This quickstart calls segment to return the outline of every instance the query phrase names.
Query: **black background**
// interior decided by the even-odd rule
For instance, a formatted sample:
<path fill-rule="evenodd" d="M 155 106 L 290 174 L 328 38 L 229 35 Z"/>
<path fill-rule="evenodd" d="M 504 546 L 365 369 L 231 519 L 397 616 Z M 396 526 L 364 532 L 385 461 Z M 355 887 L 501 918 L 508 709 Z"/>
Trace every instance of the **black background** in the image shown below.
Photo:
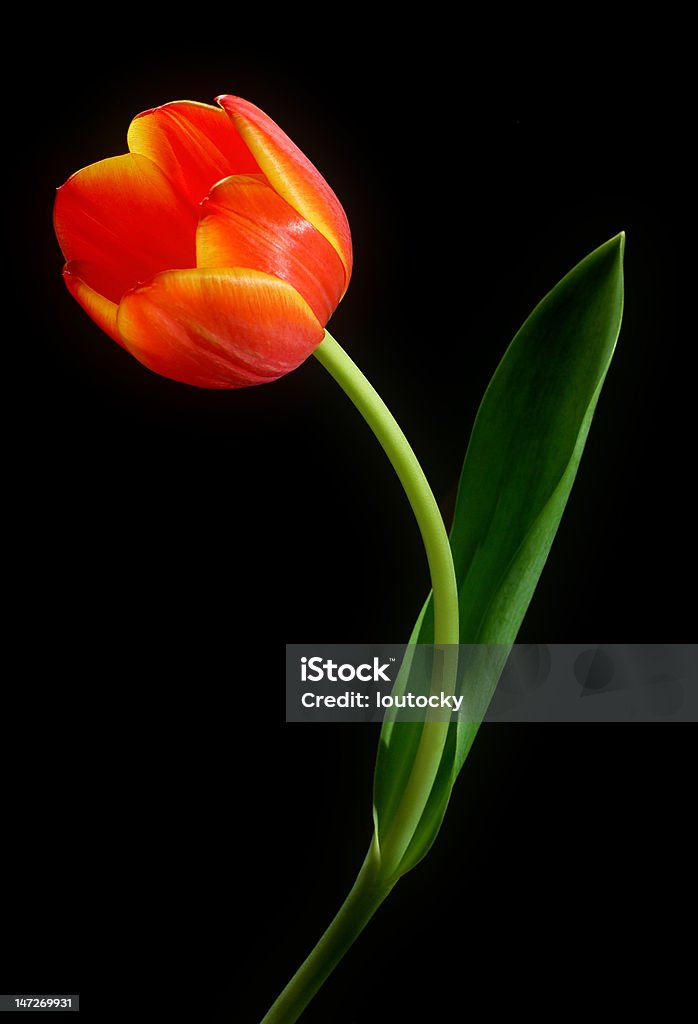
<path fill-rule="evenodd" d="M 153 376 L 102 335 L 64 290 L 50 221 L 54 189 L 80 166 L 123 151 L 130 117 L 167 100 L 238 93 L 267 110 L 319 167 L 347 209 L 355 244 L 356 272 L 330 327 L 383 395 L 414 446 L 448 517 L 474 411 L 508 341 L 535 303 L 579 258 L 621 229 L 626 229 L 626 318 L 569 507 L 521 634 L 525 642 L 687 640 L 690 610 L 680 591 L 690 567 L 689 455 L 693 447 L 694 349 L 679 282 L 689 190 L 680 59 L 660 34 L 632 51 L 596 39 L 572 52 L 573 28 L 532 49 L 517 30 L 458 33 L 434 16 L 381 31 L 358 15 L 340 28 L 308 10 L 243 18 L 233 11 L 95 12 L 71 6 L 31 49 L 14 89 L 22 108 L 12 142 L 27 189 L 7 205 L 18 226 L 13 262 L 19 278 L 4 301 L 19 314 L 7 338 L 7 502 L 17 517 L 7 540 L 21 571 L 11 585 L 10 647 L 20 656 L 7 688 L 3 751 L 5 802 L 2 990 L 80 991 L 96 1018 L 136 993 L 199 1021 L 257 1022 L 350 888 L 370 838 L 370 784 L 377 735 L 367 728 L 285 726 L 281 720 L 283 644 L 288 641 L 400 642 L 408 633 L 429 584 L 419 540 L 405 500 L 367 428 L 314 359 L 274 385 L 226 393 L 199 391 Z M 694 770 L 686 729 L 492 726 L 482 730 L 458 785 L 441 837 L 426 862 L 403 881 L 302 1019 L 309 1024 L 464 1019 L 475 991 L 508 1015 L 526 1006 L 557 1014 L 572 1003 L 593 1009 L 608 981 L 612 1000 L 624 1001 L 640 974 L 647 1001 L 683 977 L 676 924 L 686 905 L 689 801 Z"/>

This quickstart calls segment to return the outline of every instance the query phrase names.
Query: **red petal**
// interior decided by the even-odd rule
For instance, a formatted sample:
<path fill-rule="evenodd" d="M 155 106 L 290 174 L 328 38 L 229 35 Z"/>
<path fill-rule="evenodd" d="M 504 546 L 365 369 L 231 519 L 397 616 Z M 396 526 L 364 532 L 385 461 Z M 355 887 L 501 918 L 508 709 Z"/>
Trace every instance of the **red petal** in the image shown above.
<path fill-rule="evenodd" d="M 197 266 L 209 268 L 222 267 L 245 267 L 265 272 L 288 282 L 305 298 L 322 324 L 326 324 L 341 298 L 344 287 L 344 269 L 338 255 L 327 239 L 275 192 L 261 176 L 239 176 L 228 178 L 216 185 L 204 203 L 197 233 Z"/>
<path fill-rule="evenodd" d="M 77 172 L 58 190 L 54 211 L 54 224 L 59 243 L 67 261 L 78 260 L 82 263 L 87 285 L 114 302 L 118 302 L 125 291 L 162 270 L 195 267 L 195 238 L 196 222 L 191 210 L 178 195 L 169 181 L 156 165 L 143 156 L 128 154 L 99 161 Z"/>
<path fill-rule="evenodd" d="M 223 95 L 216 99 L 226 112 L 272 186 L 284 199 L 330 241 L 343 263 L 346 275 L 345 290 L 350 278 L 352 266 L 352 249 L 350 231 L 346 215 L 336 196 L 316 168 L 270 117 L 254 105 L 238 97 Z"/>
<path fill-rule="evenodd" d="M 216 182 L 232 174 L 259 172 L 257 163 L 223 111 L 218 108 L 190 101 L 178 101 L 141 113 L 132 121 L 128 133 L 128 144 L 131 151 L 148 157 L 160 167 L 192 205 L 197 207 Z"/>
<path fill-rule="evenodd" d="M 65 265 L 63 272 L 64 280 L 69 291 L 98 326 L 119 344 L 123 346 L 117 327 L 117 304 L 111 301 L 89 287 L 85 282 L 85 278 L 93 276 L 92 268 L 81 261 L 71 261 Z"/>
<path fill-rule="evenodd" d="M 236 268 L 176 271 L 160 274 L 151 281 L 124 296 L 118 311 L 118 328 L 126 346 L 133 355 L 152 370 L 166 377 L 204 388 L 234 388 L 263 383 L 276 379 L 298 366 L 324 338 L 324 330 L 303 298 L 287 283 L 254 270 Z"/>

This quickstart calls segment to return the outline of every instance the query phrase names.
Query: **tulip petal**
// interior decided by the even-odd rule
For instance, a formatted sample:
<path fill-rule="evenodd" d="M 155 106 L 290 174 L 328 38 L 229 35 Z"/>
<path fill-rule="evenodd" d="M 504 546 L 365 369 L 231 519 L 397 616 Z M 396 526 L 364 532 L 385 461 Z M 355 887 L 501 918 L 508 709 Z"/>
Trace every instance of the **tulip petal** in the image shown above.
<path fill-rule="evenodd" d="M 336 196 L 317 169 L 271 118 L 250 102 L 235 96 L 221 95 L 216 100 L 226 112 L 272 186 L 284 199 L 330 241 L 342 261 L 345 271 L 345 291 L 350 278 L 352 266 L 352 248 L 350 231 L 346 215 Z"/>
<path fill-rule="evenodd" d="M 131 123 L 128 133 L 128 144 L 131 152 L 142 154 L 156 163 L 190 204 L 197 207 L 217 181 L 233 174 L 258 172 L 259 168 L 254 158 L 224 112 L 219 108 L 191 101 L 177 101 L 140 113 Z"/>
<path fill-rule="evenodd" d="M 195 267 L 195 239 L 196 221 L 191 210 L 175 191 L 169 180 L 153 162 L 140 155 L 126 154 L 97 162 L 77 172 L 58 190 L 54 211 L 54 224 L 59 243 L 67 261 L 80 260 L 86 276 L 83 283 L 117 304 L 124 291 L 166 269 Z"/>
<path fill-rule="evenodd" d="M 244 267 L 266 272 L 288 282 L 305 298 L 322 324 L 326 324 L 341 298 L 344 287 L 344 269 L 338 255 L 327 239 L 275 192 L 262 176 L 239 175 L 228 178 L 216 185 L 202 205 L 202 213 L 197 232 L 197 267 L 207 268 Z"/>
<path fill-rule="evenodd" d="M 203 388 L 235 388 L 273 381 L 297 367 L 324 338 L 323 328 L 304 299 L 287 282 L 251 269 L 233 268 L 175 271 L 162 273 L 125 295 L 118 310 L 118 329 L 128 350 L 148 368 L 166 377 Z"/>
<path fill-rule="evenodd" d="M 123 347 L 123 343 L 119 334 L 117 326 L 117 304 L 104 297 L 85 283 L 85 279 L 93 276 L 92 268 L 82 261 L 71 261 L 65 265 L 63 272 L 64 281 L 69 291 L 87 313 L 97 324 L 103 330 L 116 342 Z"/>

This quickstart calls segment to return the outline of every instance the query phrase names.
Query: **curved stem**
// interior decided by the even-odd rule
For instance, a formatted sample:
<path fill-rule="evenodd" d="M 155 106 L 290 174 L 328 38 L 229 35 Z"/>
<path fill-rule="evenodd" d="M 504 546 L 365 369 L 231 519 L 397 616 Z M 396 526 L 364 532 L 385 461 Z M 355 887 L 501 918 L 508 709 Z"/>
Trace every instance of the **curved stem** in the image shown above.
<path fill-rule="evenodd" d="M 342 388 L 364 418 L 386 453 L 402 484 L 415 516 L 423 540 L 432 583 L 434 614 L 434 645 L 447 645 L 447 659 L 455 677 L 451 645 L 459 644 L 459 610 L 456 577 L 448 536 L 437 504 L 425 475 L 406 437 L 381 398 L 361 371 L 327 330 L 324 339 L 314 354 Z M 396 873 L 418 825 L 436 777 L 448 733 L 449 722 L 426 721 L 424 725 L 410 775 L 400 801 L 386 834 L 380 837 L 379 847 L 383 873 L 387 878 Z"/>
<path fill-rule="evenodd" d="M 365 862 L 349 895 L 325 933 L 263 1019 L 262 1024 L 293 1024 L 366 925 L 399 878 L 399 867 L 423 813 L 439 767 L 449 727 L 449 722 L 426 721 L 424 725 L 410 775 L 386 836 L 375 834 Z M 349 397 L 374 433 L 399 477 L 416 518 L 424 544 L 432 582 L 434 613 L 435 645 L 458 645 L 459 639 L 458 599 L 454 566 L 448 536 L 435 499 L 420 465 L 406 438 L 385 404 L 367 379 L 332 336 L 326 331 L 324 340 L 314 354 Z"/>
<path fill-rule="evenodd" d="M 393 887 L 380 880 L 380 863 L 375 842 L 371 846 L 354 885 L 347 898 L 332 922 L 313 950 L 262 1020 L 262 1024 L 293 1024 L 353 943 Z"/>
<path fill-rule="evenodd" d="M 432 582 L 434 609 L 434 635 L 436 644 L 458 644 L 458 605 L 455 572 L 448 536 L 437 504 L 425 475 L 404 434 L 381 398 L 361 371 L 327 330 L 324 339 L 314 354 L 349 397 L 372 430 L 398 475 L 414 513 L 424 544 Z"/>

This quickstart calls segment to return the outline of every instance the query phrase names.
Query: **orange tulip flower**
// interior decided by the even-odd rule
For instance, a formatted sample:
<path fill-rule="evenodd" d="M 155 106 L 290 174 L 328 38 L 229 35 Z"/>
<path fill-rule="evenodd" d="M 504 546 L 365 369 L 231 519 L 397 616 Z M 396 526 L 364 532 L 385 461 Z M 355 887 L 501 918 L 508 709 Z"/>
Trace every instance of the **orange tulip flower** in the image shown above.
<path fill-rule="evenodd" d="M 55 231 L 65 259 L 64 278 L 68 289 L 101 329 L 149 368 L 166 377 L 205 388 L 233 388 L 273 381 L 298 366 L 323 341 L 325 325 L 347 289 L 352 267 L 351 237 L 345 212 L 323 177 L 285 133 L 261 110 L 241 98 L 221 95 L 218 108 L 190 101 L 173 102 L 138 115 L 130 125 L 127 140 L 130 153 L 100 161 L 77 172 L 58 190 L 54 212 Z"/>

